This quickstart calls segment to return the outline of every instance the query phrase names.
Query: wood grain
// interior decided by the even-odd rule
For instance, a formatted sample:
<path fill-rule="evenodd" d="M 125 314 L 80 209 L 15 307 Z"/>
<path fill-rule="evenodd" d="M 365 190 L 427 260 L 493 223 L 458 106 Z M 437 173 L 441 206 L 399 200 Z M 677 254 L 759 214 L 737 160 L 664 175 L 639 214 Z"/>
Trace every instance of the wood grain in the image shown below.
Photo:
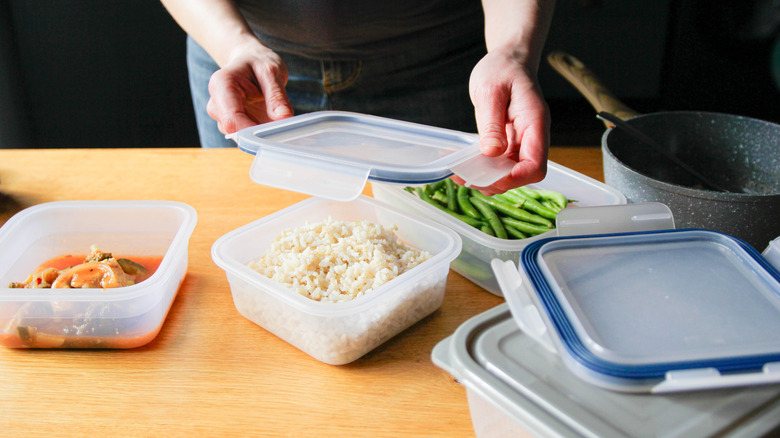
<path fill-rule="evenodd" d="M 444 303 L 439 310 L 352 364 L 341 366 L 324 365 L 239 315 L 235 308 L 224 272 L 211 261 L 210 248 L 218 237 L 240 226 L 302 200 L 307 196 L 257 185 L 247 177 L 253 157 L 235 149 L 212 150 L 175 148 L 168 149 L 0 150 L 0 225 L 19 210 L 39 203 L 60 200 L 159 199 L 187 202 L 197 210 L 198 222 L 190 242 L 188 273 L 158 337 L 145 347 L 129 350 L 48 350 L 0 349 L 0 435 L 19 436 L 363 436 L 392 437 L 415 436 L 474 437 L 464 388 L 429 359 L 432 348 L 467 319 L 503 302 L 502 298 L 490 294 L 451 271 Z M 596 148 L 555 148 L 550 151 L 550 159 L 601 181 L 601 152 Z"/>

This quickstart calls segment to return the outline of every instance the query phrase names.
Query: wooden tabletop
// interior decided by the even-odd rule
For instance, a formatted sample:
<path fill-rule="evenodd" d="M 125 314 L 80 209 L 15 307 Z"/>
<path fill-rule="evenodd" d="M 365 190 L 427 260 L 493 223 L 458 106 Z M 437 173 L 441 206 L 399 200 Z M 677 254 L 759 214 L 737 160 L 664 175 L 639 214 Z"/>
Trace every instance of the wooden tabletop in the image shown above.
<path fill-rule="evenodd" d="M 225 275 L 211 260 L 210 247 L 224 233 L 307 198 L 301 194 L 256 185 L 247 176 L 253 157 L 236 149 L 171 148 L 167 149 L 82 149 L 0 150 L 0 224 L 22 209 L 44 202 L 63 200 L 175 200 L 194 206 L 199 220 L 190 241 L 188 272 L 159 335 L 148 345 L 131 350 L 36 350 L 0 348 L 0 436 L 286 436 L 379 436 L 396 437 L 411 436 L 474 437 L 464 388 L 429 359 L 432 348 L 467 319 L 504 302 L 451 270 L 442 308 L 353 363 L 341 366 L 325 365 L 242 317 L 236 310 Z M 603 182 L 600 149 L 588 147 L 552 147 L 549 159 Z"/>

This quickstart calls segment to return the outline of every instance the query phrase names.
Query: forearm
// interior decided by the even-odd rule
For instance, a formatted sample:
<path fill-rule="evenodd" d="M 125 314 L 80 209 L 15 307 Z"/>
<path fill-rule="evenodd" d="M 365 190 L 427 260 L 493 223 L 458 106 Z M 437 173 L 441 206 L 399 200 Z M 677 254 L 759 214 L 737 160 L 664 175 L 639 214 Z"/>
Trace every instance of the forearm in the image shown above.
<path fill-rule="evenodd" d="M 233 49 L 245 43 L 258 43 L 251 30 L 232 1 L 228 0 L 161 0 L 162 3 L 181 28 L 203 47 L 221 67 L 226 64 Z"/>
<path fill-rule="evenodd" d="M 499 50 L 509 51 L 524 61 L 529 68 L 535 73 L 538 68 L 544 44 L 551 22 L 555 5 L 555 0 L 482 0 L 485 17 L 485 38 L 488 51 Z"/>

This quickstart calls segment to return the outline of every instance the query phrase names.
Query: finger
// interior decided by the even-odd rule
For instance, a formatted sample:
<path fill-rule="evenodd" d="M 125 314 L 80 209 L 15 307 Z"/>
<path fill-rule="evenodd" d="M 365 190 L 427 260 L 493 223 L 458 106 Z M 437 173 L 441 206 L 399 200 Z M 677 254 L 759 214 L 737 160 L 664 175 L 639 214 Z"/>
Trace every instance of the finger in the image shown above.
<path fill-rule="evenodd" d="M 517 134 L 520 145 L 517 155 L 517 162 L 513 167 L 509 175 L 497 185 L 499 189 L 507 189 L 540 181 L 546 176 L 547 167 L 549 128 L 544 120 L 539 120 L 525 127 L 521 134 Z"/>
<path fill-rule="evenodd" d="M 242 111 L 233 111 L 221 109 L 224 102 L 220 103 L 214 98 L 210 98 L 207 104 L 207 112 L 211 118 L 216 121 L 220 132 L 224 134 L 232 133 L 244 128 L 256 125 L 260 123 L 259 121 L 254 119 Z M 236 104 L 229 104 L 234 106 Z"/>
<path fill-rule="evenodd" d="M 287 72 L 285 67 L 278 65 L 263 64 L 260 71 L 254 71 L 264 99 L 266 111 L 268 118 L 272 120 L 277 120 L 292 116 L 293 112 L 292 106 L 285 91 L 285 87 L 287 80 Z"/>
<path fill-rule="evenodd" d="M 235 132 L 241 129 L 258 124 L 258 121 L 247 114 L 247 100 L 252 97 L 256 98 L 262 95 L 255 84 L 245 77 L 230 73 L 224 70 L 218 70 L 210 79 L 208 87 L 210 96 L 207 106 L 207 111 L 210 117 L 217 121 L 221 132 L 225 134 Z"/>
<path fill-rule="evenodd" d="M 508 143 L 506 135 L 507 107 L 509 100 L 509 91 L 501 87 L 495 88 L 491 87 L 475 94 L 473 101 L 475 108 L 475 116 L 478 132 L 480 136 L 480 150 L 484 155 L 491 156 L 497 156 L 502 154 L 507 149 Z"/>
<path fill-rule="evenodd" d="M 544 118 L 528 126 L 523 131 L 515 130 L 513 134 L 511 129 L 508 129 L 508 136 L 514 136 L 521 143 L 519 147 L 507 152 L 505 156 L 517 161 L 508 175 L 500 179 L 488 187 L 472 187 L 487 195 L 492 195 L 502 193 L 514 188 L 541 181 L 546 176 L 548 151 L 549 127 Z"/>

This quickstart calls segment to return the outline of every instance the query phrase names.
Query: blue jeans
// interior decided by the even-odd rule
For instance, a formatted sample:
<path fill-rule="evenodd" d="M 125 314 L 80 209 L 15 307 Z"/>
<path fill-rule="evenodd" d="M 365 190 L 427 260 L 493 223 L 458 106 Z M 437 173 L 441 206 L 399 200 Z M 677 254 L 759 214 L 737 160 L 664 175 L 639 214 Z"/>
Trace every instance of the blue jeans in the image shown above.
<path fill-rule="evenodd" d="M 278 52 L 287 65 L 290 74 L 286 91 L 296 114 L 322 110 L 338 110 L 369 114 L 468 132 L 476 132 L 475 113 L 468 94 L 468 81 L 472 69 L 485 53 L 484 42 L 467 43 L 455 50 L 442 51 L 439 47 L 415 48 L 395 55 L 378 58 L 339 61 L 307 58 L 288 53 Z M 187 61 L 190 84 L 199 134 L 202 147 L 234 147 L 235 143 L 226 139 L 218 130 L 216 122 L 207 115 L 208 80 L 219 67 L 193 39 L 187 38 Z"/>

